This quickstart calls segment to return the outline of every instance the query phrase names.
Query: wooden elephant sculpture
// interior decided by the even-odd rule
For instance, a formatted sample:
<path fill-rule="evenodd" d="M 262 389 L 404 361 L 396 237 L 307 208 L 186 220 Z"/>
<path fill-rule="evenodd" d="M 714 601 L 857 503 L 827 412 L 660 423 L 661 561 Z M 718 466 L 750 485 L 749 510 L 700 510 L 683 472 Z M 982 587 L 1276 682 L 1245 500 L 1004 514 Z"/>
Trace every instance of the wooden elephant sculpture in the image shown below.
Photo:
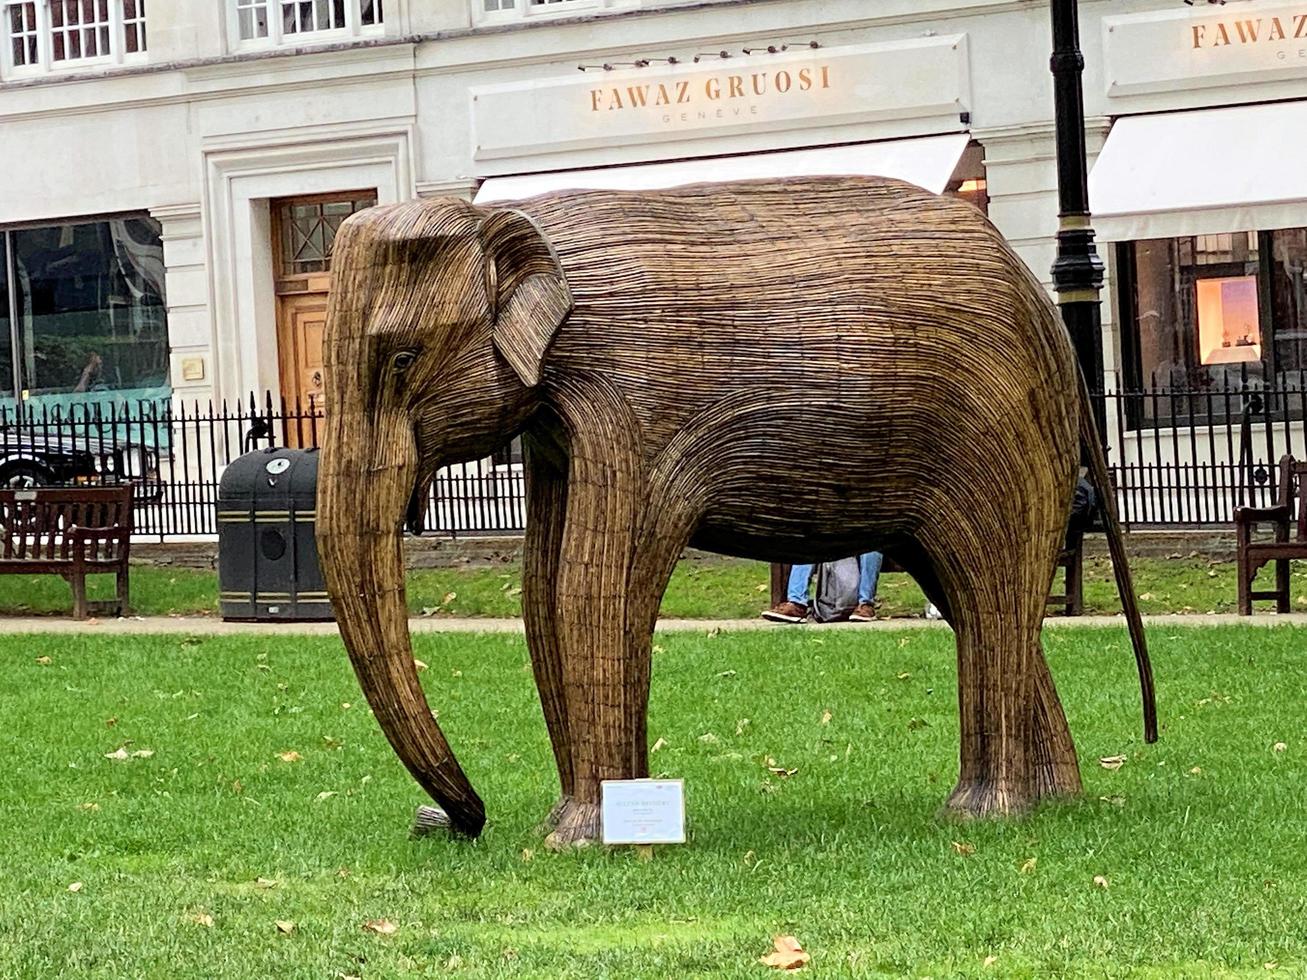
<path fill-rule="evenodd" d="M 878 548 L 910 570 L 956 631 L 961 721 L 960 775 L 947 806 L 971 815 L 1014 813 L 1047 796 L 1081 790 L 1074 745 L 1039 643 L 1042 617 L 1084 447 L 1098 487 L 1107 487 L 1105 465 L 1067 332 L 1049 297 L 991 224 L 972 206 L 890 179 L 841 177 L 691 186 L 658 192 L 566 191 L 491 210 L 448 199 L 373 208 L 349 218 L 337 237 L 325 346 L 327 417 L 321 464 L 318 540 L 343 637 L 366 696 L 397 754 L 462 834 L 478 834 L 485 811 L 428 707 L 415 673 L 407 628 L 401 537 L 405 510 L 415 525 L 438 467 L 485 456 L 520 433 L 526 450 L 528 505 L 522 590 L 528 643 L 562 786 L 550 842 L 560 845 L 597 838 L 601 780 L 647 776 L 646 720 L 652 635 L 663 591 L 685 546 L 768 561 L 820 561 Z M 1113 507 L 1107 526 L 1140 666 L 1148 738 L 1155 737 L 1150 673 Z"/>

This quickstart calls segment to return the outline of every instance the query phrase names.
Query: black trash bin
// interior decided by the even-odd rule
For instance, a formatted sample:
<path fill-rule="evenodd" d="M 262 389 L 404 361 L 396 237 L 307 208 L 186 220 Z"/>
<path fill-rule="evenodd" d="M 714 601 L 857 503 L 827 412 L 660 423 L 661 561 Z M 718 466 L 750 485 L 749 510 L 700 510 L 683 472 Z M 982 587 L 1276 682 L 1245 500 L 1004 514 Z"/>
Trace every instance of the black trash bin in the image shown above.
<path fill-rule="evenodd" d="M 217 509 L 220 612 L 225 621 L 330 621 L 334 616 L 319 563 L 315 538 L 318 450 L 271 448 L 240 456 L 226 468 L 220 482 Z"/>

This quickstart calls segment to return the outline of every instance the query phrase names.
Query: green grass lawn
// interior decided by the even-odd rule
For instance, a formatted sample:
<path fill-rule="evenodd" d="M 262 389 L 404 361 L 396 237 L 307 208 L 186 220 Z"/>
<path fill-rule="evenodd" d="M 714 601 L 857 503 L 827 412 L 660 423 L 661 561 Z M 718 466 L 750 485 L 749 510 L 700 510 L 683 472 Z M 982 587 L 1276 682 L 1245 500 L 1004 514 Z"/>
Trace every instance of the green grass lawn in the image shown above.
<path fill-rule="evenodd" d="M 669 585 L 661 612 L 667 618 L 736 618 L 756 616 L 768 603 L 768 567 L 762 563 L 724 558 L 681 562 Z M 413 571 L 408 577 L 408 601 L 413 614 L 471 617 L 515 617 L 520 615 L 521 571 L 515 563 L 500 566 Z M 1131 564 L 1144 613 L 1235 612 L 1236 589 L 1234 562 L 1212 562 L 1197 558 L 1139 558 Z M 217 611 L 217 583 L 215 572 L 134 565 L 131 583 L 133 610 L 140 615 L 214 615 Z M 72 606 L 68 585 L 57 576 L 0 576 L 0 615 L 68 615 Z M 924 603 L 921 592 L 907 574 L 883 575 L 879 592 L 882 614 L 889 617 L 921 617 Z M 1108 559 L 1088 558 L 1085 567 L 1085 604 L 1088 613 L 1113 613 L 1121 611 Z M 1307 563 L 1294 564 L 1294 609 L 1307 612 Z M 111 596 L 112 578 L 100 576 L 92 578 L 91 598 Z M 1273 571 L 1264 568 L 1261 581 L 1270 587 Z M 1271 610 L 1272 603 L 1260 603 L 1258 609 Z"/>
<path fill-rule="evenodd" d="M 1063 629 L 1045 638 L 1081 756 L 1087 796 L 1010 823 L 956 824 L 935 816 L 956 775 L 956 699 L 951 637 L 947 632 L 787 631 L 659 635 L 648 737 L 664 744 L 651 758 L 654 772 L 686 779 L 691 840 L 642 862 L 629 850 L 547 854 L 533 828 L 557 796 L 556 778 L 520 637 L 423 634 L 415 646 L 443 724 L 487 803 L 491 823 L 479 843 L 405 837 L 419 793 L 377 730 L 335 639 L 2 637 L 0 814 L 5 856 L 0 882 L 0 976 L 275 977 L 518 976 L 767 977 L 758 960 L 776 934 L 794 934 L 812 954 L 811 975 L 1070 977 L 1267 976 L 1307 973 L 1307 739 L 1303 726 L 1305 629 L 1193 628 L 1151 630 L 1161 701 L 1162 741 L 1142 746 L 1132 663 L 1122 631 Z M 364 932 L 363 922 L 385 917 L 399 927 L 391 937 Z M 1109 772 L 1096 759 L 1118 754 L 1126 764 Z"/>

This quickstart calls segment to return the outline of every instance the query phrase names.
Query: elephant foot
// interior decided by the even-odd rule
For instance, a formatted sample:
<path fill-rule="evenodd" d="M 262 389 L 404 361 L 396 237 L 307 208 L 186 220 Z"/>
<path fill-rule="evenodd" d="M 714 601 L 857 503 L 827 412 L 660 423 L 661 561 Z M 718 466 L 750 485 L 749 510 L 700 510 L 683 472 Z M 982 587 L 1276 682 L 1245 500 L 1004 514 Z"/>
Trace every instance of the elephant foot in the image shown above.
<path fill-rule="evenodd" d="M 1035 797 L 1040 800 L 1075 797 L 1081 795 L 1083 789 L 1077 761 L 1072 754 L 1070 759 L 1048 756 L 1041 758 L 1034 773 Z"/>
<path fill-rule="evenodd" d="M 558 825 L 566 808 L 572 800 L 571 796 L 564 795 L 556 802 L 547 815 L 535 828 L 535 832 L 540 835 L 546 835 L 552 832 Z"/>
<path fill-rule="evenodd" d="M 960 780 L 945 804 L 943 813 L 949 816 L 966 819 L 1000 818 L 1020 815 L 1029 809 L 1033 801 L 1028 792 L 1021 792 L 1010 786 L 983 780 Z"/>
<path fill-rule="evenodd" d="M 565 798 L 556 810 L 558 814 L 554 830 L 545 838 L 545 846 L 552 851 L 562 851 L 574 848 L 580 848 L 599 843 L 601 839 L 600 808 L 597 804 L 582 803 L 570 798 Z"/>
<path fill-rule="evenodd" d="M 426 836 L 438 832 L 451 833 L 451 820 L 444 810 L 438 807 L 423 805 L 419 805 L 416 810 L 410 836 L 414 838 Z"/>

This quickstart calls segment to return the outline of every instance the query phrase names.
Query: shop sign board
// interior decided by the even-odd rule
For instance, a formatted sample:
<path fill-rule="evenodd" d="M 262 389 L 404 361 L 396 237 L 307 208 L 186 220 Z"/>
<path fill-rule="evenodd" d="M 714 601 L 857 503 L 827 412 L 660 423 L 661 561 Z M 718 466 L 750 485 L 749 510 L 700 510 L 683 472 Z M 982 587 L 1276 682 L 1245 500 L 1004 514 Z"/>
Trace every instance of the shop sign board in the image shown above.
<path fill-rule="evenodd" d="M 823 48 L 804 47 L 779 53 L 704 59 L 698 63 L 611 70 L 594 69 L 555 77 L 475 87 L 471 89 L 474 154 L 481 161 L 580 149 L 708 137 L 745 130 L 758 132 L 947 115 L 954 117 L 970 108 L 970 90 L 966 35 L 952 35 L 876 44 Z"/>
<path fill-rule="evenodd" d="M 1307 77 L 1307 2 L 1270 4 L 1249 2 L 1212 7 L 1209 11 L 1190 7 L 1103 18 L 1107 95 L 1116 96 Z"/>

